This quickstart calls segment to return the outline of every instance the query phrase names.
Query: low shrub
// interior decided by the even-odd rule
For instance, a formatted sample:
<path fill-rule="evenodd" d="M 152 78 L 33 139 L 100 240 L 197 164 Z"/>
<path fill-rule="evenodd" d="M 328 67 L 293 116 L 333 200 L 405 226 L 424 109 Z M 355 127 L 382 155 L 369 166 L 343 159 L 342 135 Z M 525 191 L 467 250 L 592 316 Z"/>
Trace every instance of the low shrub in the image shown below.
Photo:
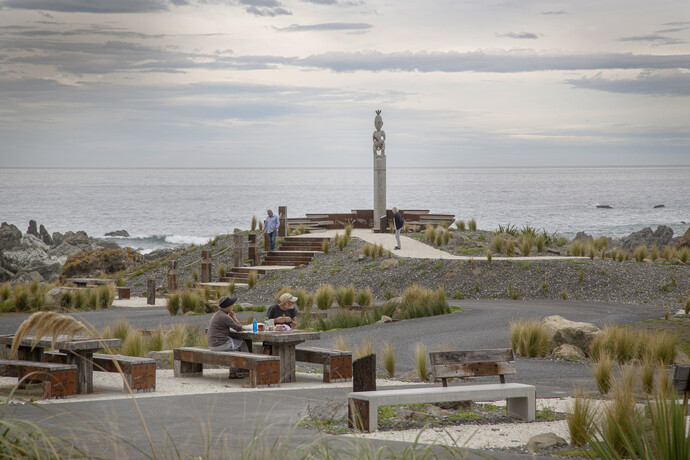
<path fill-rule="evenodd" d="M 459 220 L 455 222 L 455 227 L 456 225 L 457 230 L 461 231 L 465 231 L 466 229 L 466 225 L 464 220 Z"/>
<path fill-rule="evenodd" d="M 548 331 L 542 323 L 536 320 L 525 320 L 521 319 L 518 321 L 510 323 L 510 336 L 511 346 L 514 352 L 519 355 L 525 357 L 546 357 L 550 349 L 550 341 Z"/>
<path fill-rule="evenodd" d="M 477 224 L 475 219 L 473 218 L 468 221 L 468 226 L 470 231 L 476 231 L 477 229 Z"/>
<path fill-rule="evenodd" d="M 355 288 L 353 284 L 348 285 L 350 286 L 344 287 L 342 286 L 337 289 L 335 295 L 335 299 L 339 306 L 343 307 L 350 306 L 354 304 L 355 292 Z"/>
<path fill-rule="evenodd" d="M 335 300 L 335 294 L 334 290 L 332 286 L 327 284 L 321 284 L 317 290 L 316 294 L 315 299 L 317 306 L 320 310 L 326 310 L 330 308 Z"/>
<path fill-rule="evenodd" d="M 4 284 L 0 285 L 0 302 L 4 302 L 10 298 L 12 294 L 12 290 L 11 286 L 9 282 L 5 282 Z"/>
<path fill-rule="evenodd" d="M 324 239 L 322 242 L 322 252 L 325 252 L 323 253 L 328 254 L 330 251 L 330 240 Z"/>
<path fill-rule="evenodd" d="M 506 241 L 505 248 L 505 252 L 506 256 L 510 257 L 514 257 L 515 255 L 515 245 L 514 240 L 510 239 Z"/>
<path fill-rule="evenodd" d="M 637 262 L 641 262 L 646 258 L 648 254 L 648 250 L 646 246 L 642 245 L 638 246 L 637 246 L 633 252 L 634 257 Z"/>
<path fill-rule="evenodd" d="M 358 290 L 356 294 L 355 299 L 356 303 L 361 306 L 370 306 L 372 302 L 372 292 L 370 288 L 363 288 L 365 289 Z M 690 303 L 690 298 L 689 301 Z"/>
<path fill-rule="evenodd" d="M 247 282 L 249 289 L 251 289 L 257 284 L 258 280 L 258 276 L 257 271 L 253 270 L 249 273 Z"/>

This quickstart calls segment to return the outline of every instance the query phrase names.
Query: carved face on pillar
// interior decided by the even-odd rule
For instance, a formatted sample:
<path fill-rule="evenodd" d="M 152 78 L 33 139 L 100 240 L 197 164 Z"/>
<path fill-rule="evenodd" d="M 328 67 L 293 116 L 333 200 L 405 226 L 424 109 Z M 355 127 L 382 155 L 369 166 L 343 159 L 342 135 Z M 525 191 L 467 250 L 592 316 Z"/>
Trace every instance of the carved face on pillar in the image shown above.
<path fill-rule="evenodd" d="M 383 125 L 382 117 L 379 115 L 378 114 L 375 118 L 375 128 L 380 131 Z"/>

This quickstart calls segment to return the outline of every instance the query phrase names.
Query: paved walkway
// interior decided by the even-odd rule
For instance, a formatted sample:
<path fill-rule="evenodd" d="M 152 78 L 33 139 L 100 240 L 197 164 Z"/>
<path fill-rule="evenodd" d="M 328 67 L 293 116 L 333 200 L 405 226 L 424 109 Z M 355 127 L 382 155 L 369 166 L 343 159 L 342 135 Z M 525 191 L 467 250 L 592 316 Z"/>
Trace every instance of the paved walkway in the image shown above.
<path fill-rule="evenodd" d="M 473 260 L 478 261 L 487 261 L 486 256 L 462 256 L 450 254 L 414 239 L 401 234 L 401 249 L 397 250 L 393 249 L 396 245 L 395 235 L 390 233 L 375 233 L 371 230 L 365 229 L 353 229 L 351 236 L 360 239 L 371 244 L 378 244 L 383 246 L 384 250 L 390 250 L 393 255 L 406 258 L 427 259 Z M 492 260 L 545 260 L 584 259 L 587 257 L 555 256 L 502 257 L 492 257 Z M 304 237 L 315 236 L 323 236 L 332 238 L 338 233 L 343 234 L 344 230 L 327 230 L 323 232 L 317 232 L 303 235 Z"/>

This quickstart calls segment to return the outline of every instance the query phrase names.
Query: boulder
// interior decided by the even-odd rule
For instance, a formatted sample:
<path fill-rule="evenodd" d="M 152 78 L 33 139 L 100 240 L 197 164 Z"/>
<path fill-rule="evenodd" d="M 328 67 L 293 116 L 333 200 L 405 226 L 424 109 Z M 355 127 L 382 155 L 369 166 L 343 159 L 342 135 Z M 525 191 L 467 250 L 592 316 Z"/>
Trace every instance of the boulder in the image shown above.
<path fill-rule="evenodd" d="M 553 433 L 549 432 L 533 436 L 528 441 L 526 447 L 529 453 L 534 454 L 540 449 L 550 449 L 556 447 L 563 447 L 568 445 L 567 441 L 563 438 Z"/>
<path fill-rule="evenodd" d="M 104 234 L 104 236 L 119 237 L 128 237 L 130 236 L 128 232 L 125 230 L 115 230 L 117 231 L 108 232 Z"/>
<path fill-rule="evenodd" d="M 346 402 L 325 401 L 317 403 L 314 407 L 307 405 L 307 411 L 313 420 L 328 421 L 334 421 L 343 422 L 347 421 L 348 415 L 348 407 Z"/>
<path fill-rule="evenodd" d="M 7 222 L 3 222 L 0 227 L 0 253 L 16 247 L 21 245 L 22 232 L 14 225 L 8 224 Z"/>
<path fill-rule="evenodd" d="M 393 320 L 393 319 L 386 315 L 382 315 L 380 320 L 376 323 L 385 323 L 392 322 Z"/>
<path fill-rule="evenodd" d="M 389 259 L 385 259 L 380 263 L 379 267 L 382 269 L 386 269 L 394 267 L 398 265 L 398 259 L 392 258 L 387 258 Z"/>
<path fill-rule="evenodd" d="M 62 240 L 58 245 L 54 247 L 49 250 L 49 255 L 56 258 L 61 259 L 65 259 L 61 262 L 64 263 L 67 259 L 69 257 L 82 251 L 81 249 L 68 243 Z"/>
<path fill-rule="evenodd" d="M 39 230 L 39 238 L 47 245 L 51 247 L 54 243 L 50 235 L 42 224 L 41 223 Z"/>
<path fill-rule="evenodd" d="M 53 242 L 54 245 L 58 245 L 62 242 L 63 236 L 63 234 L 59 232 L 53 232 L 52 236 Z"/>
<path fill-rule="evenodd" d="M 557 315 L 544 318 L 541 323 L 547 328 L 552 345 L 552 349 L 564 344 L 574 345 L 580 349 L 588 355 L 591 343 L 595 336 L 602 331 L 594 324 L 581 322 L 574 322 Z"/>
<path fill-rule="evenodd" d="M 17 283 L 28 284 L 34 281 L 41 282 L 45 281 L 42 275 L 37 271 L 32 271 L 28 272 L 26 271 L 22 271 L 15 275 L 13 281 Z"/>
<path fill-rule="evenodd" d="M 588 235 L 583 231 L 577 233 L 573 240 L 574 241 L 593 241 L 593 237 L 590 235 Z"/>
<path fill-rule="evenodd" d="M 690 226 L 685 233 L 676 240 L 675 247 L 679 249 L 683 247 L 690 247 Z"/>
<path fill-rule="evenodd" d="M 114 273 L 125 269 L 142 259 L 141 255 L 130 248 L 122 249 L 97 249 L 80 252 L 69 257 L 63 266 L 61 276 L 64 278 L 83 276 L 89 277 L 96 276 L 101 273 Z"/>
<path fill-rule="evenodd" d="M 30 220 L 29 225 L 29 226 L 26 233 L 34 236 L 39 237 L 39 235 L 36 221 L 34 220 Z"/>
<path fill-rule="evenodd" d="M 68 231 L 62 237 L 60 241 L 65 242 L 78 247 L 82 250 L 88 250 L 93 249 L 92 244 L 92 240 L 84 231 L 80 231 L 76 232 Z"/>
<path fill-rule="evenodd" d="M 637 232 L 634 232 L 629 235 L 618 240 L 616 245 L 628 250 L 633 250 L 637 247 L 643 245 L 650 247 L 654 245 L 661 247 L 671 244 L 673 239 L 673 230 L 669 227 L 662 225 L 657 227 L 656 231 L 652 232 L 651 228 L 647 227 Z"/>
<path fill-rule="evenodd" d="M 579 348 L 573 345 L 567 344 L 562 344 L 556 348 L 552 351 L 551 356 L 554 359 L 573 360 L 584 359 L 585 355 L 583 351 Z"/>
<path fill-rule="evenodd" d="M 110 249 L 119 249 L 120 247 L 116 242 L 112 241 L 98 240 L 94 239 L 93 242 L 94 246 Z"/>

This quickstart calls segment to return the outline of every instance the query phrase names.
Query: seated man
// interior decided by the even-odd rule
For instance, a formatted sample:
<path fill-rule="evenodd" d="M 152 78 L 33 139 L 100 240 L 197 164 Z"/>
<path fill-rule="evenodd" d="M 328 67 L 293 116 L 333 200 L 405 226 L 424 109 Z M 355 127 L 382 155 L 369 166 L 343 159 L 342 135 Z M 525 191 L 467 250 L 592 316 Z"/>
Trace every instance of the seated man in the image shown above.
<path fill-rule="evenodd" d="M 229 330 L 242 331 L 242 327 L 232 307 L 238 299 L 225 296 L 219 299 L 219 310 L 212 316 L 207 333 L 207 339 L 210 350 L 217 351 L 238 351 L 249 352 L 247 345 L 243 340 L 233 338 L 229 336 Z M 229 378 L 244 378 L 249 374 L 248 370 L 243 370 L 230 368 Z"/>
<path fill-rule="evenodd" d="M 279 325 L 286 325 L 293 329 L 297 328 L 297 320 L 298 310 L 295 303 L 298 299 L 297 297 L 293 296 L 289 293 L 283 293 L 279 299 L 280 303 L 272 305 L 267 311 L 266 318 L 270 320 L 273 319 L 277 329 Z"/>

